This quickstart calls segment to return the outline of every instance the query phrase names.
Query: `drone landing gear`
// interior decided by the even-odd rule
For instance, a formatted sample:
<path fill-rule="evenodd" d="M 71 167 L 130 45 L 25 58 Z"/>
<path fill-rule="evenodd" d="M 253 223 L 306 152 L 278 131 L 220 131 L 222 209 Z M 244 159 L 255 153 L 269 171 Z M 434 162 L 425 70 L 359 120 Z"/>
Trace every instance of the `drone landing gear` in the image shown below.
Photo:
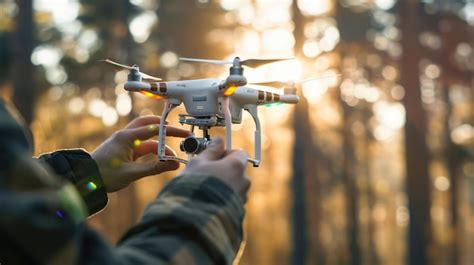
<path fill-rule="evenodd" d="M 180 104 L 174 104 L 166 100 L 163 111 L 160 123 L 159 137 L 158 150 L 158 157 L 160 161 L 168 161 L 172 160 L 185 164 L 189 163 L 188 162 L 187 160 L 177 157 L 173 156 L 168 156 L 165 152 L 166 148 L 165 139 L 166 133 L 166 129 L 165 122 L 171 110 L 178 106 Z"/>
<path fill-rule="evenodd" d="M 208 146 L 211 140 L 208 130 L 214 126 L 223 126 L 225 121 L 226 133 L 226 150 L 232 150 L 232 120 L 229 108 L 229 101 L 228 97 L 225 97 L 223 111 L 225 118 L 224 122 L 216 116 L 198 117 L 191 117 L 188 115 L 180 115 L 180 123 L 191 125 L 191 132 L 194 132 L 195 125 L 196 126 L 203 130 L 203 138 L 198 138 L 193 136 L 187 138 L 181 143 L 180 148 L 188 154 L 188 159 L 201 152 Z M 166 130 L 165 122 L 170 112 L 179 105 L 167 100 L 165 103 L 160 124 L 158 150 L 158 157 L 160 161 L 168 161 L 173 160 L 184 164 L 188 164 L 188 160 L 173 156 L 166 155 L 166 146 L 165 142 Z M 246 105 L 244 108 L 250 113 L 254 120 L 256 125 L 255 136 L 255 158 L 248 158 L 248 162 L 252 163 L 254 167 L 258 167 L 260 165 L 261 157 L 261 138 L 260 123 L 258 117 L 256 105 Z"/>

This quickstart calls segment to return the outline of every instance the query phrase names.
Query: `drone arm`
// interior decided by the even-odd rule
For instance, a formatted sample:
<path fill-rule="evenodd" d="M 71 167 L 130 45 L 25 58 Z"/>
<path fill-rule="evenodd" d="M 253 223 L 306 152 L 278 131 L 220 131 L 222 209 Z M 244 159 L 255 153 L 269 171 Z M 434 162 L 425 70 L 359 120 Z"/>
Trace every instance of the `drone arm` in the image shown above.
<path fill-rule="evenodd" d="M 229 105 L 230 105 L 229 100 L 230 102 L 229 97 L 224 97 L 223 106 L 223 111 L 225 119 L 226 135 L 226 150 L 230 151 L 232 148 L 232 118 Z"/>
<path fill-rule="evenodd" d="M 254 137 L 254 152 L 255 158 L 253 159 L 249 159 L 249 161 L 253 163 L 254 167 L 258 167 L 261 161 L 261 127 L 259 119 L 256 105 L 246 105 L 244 110 L 247 110 L 254 120 L 256 128 L 255 130 Z"/>
<path fill-rule="evenodd" d="M 168 102 L 170 101 L 166 100 L 163 111 L 160 123 L 159 137 L 158 150 L 158 157 L 160 161 L 166 161 L 165 156 L 166 156 L 165 152 L 166 148 L 165 140 L 166 132 L 166 128 L 165 124 L 167 117 L 173 108 L 174 108 L 178 105 Z"/>

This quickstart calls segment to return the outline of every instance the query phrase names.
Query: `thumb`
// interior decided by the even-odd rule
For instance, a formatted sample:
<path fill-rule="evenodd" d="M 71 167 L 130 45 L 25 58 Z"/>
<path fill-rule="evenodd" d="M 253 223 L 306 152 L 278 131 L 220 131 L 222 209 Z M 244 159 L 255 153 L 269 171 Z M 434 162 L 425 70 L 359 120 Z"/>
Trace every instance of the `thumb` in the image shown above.
<path fill-rule="evenodd" d="M 223 157 L 225 154 L 224 144 L 222 138 L 218 137 L 217 137 L 212 140 L 211 140 L 210 144 L 198 157 L 205 160 L 217 160 Z"/>

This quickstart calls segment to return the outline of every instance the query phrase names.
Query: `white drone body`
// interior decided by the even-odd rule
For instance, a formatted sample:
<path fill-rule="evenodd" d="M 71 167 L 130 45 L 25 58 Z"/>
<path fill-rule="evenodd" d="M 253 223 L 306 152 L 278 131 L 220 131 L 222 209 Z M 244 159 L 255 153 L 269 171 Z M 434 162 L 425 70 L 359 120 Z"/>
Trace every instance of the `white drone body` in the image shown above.
<path fill-rule="evenodd" d="M 273 103 L 281 103 L 296 104 L 300 100 L 293 89 L 286 89 L 283 94 L 266 91 L 246 86 L 247 81 L 243 74 L 242 65 L 257 67 L 264 64 L 280 60 L 251 60 L 241 61 L 237 56 L 233 62 L 180 58 L 183 60 L 222 64 L 234 64 L 230 68 L 230 74 L 225 80 L 217 79 L 205 79 L 178 81 L 154 82 L 143 82 L 142 79 L 157 81 L 161 80 L 139 72 L 138 66 L 125 66 L 106 60 L 107 62 L 130 70 L 127 81 L 124 86 L 125 90 L 133 92 L 138 92 L 152 98 L 165 99 L 164 107 L 161 120 L 159 134 L 158 157 L 161 161 L 174 160 L 187 164 L 187 160 L 165 154 L 166 119 L 171 111 L 179 105 L 184 104 L 187 113 L 179 115 L 179 123 L 190 125 L 193 133 L 196 126 L 203 131 L 203 138 L 192 136 L 185 139 L 181 144 L 181 150 L 186 152 L 189 158 L 205 149 L 211 140 L 208 131 L 211 127 L 226 127 L 226 150 L 232 150 L 232 124 L 240 124 L 242 120 L 242 110 L 248 111 L 255 123 L 254 146 L 254 158 L 247 159 L 257 168 L 261 162 L 261 127 L 258 114 L 258 106 Z M 270 85 L 276 82 L 267 82 L 255 84 Z M 280 81 L 276 86 L 282 86 Z"/>

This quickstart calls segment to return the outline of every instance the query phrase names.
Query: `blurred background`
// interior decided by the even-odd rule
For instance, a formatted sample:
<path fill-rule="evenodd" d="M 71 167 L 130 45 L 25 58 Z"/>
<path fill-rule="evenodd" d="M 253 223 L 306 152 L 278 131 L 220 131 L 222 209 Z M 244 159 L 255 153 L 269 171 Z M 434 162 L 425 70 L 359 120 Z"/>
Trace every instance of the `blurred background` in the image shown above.
<path fill-rule="evenodd" d="M 292 0 L 1 0 L 0 8 L 0 96 L 16 104 L 30 126 L 35 139 L 35 155 L 61 148 L 83 147 L 91 151 L 104 139 L 139 115 L 160 114 L 164 102 L 123 91 L 127 72 L 118 72 L 98 60 L 107 58 L 126 64 L 138 64 L 144 72 L 170 80 L 227 76 L 227 67 L 178 62 L 178 57 L 198 57 L 211 59 L 293 57 L 298 59 L 245 70 L 249 81 L 279 80 L 284 81 L 329 75 L 334 77 L 307 82 L 297 90 L 302 100 L 295 106 L 284 105 L 260 107 L 260 114 L 263 126 L 263 162 L 260 168 L 248 168 L 253 183 L 247 207 L 245 250 L 239 264 L 474 264 L 474 46 L 474 0 L 468 0 Z M 177 171 L 139 181 L 117 193 L 110 194 L 107 209 L 87 221 L 113 243 L 138 219 L 147 204 Z M 253 152 L 253 120 L 245 114 L 243 124 L 234 126 L 234 146 Z M 177 108 L 168 120 L 177 127 L 177 113 L 184 113 L 184 108 Z M 223 129 L 214 129 L 210 135 L 224 135 Z M 173 140 L 170 145 L 179 150 L 179 141 Z"/>

